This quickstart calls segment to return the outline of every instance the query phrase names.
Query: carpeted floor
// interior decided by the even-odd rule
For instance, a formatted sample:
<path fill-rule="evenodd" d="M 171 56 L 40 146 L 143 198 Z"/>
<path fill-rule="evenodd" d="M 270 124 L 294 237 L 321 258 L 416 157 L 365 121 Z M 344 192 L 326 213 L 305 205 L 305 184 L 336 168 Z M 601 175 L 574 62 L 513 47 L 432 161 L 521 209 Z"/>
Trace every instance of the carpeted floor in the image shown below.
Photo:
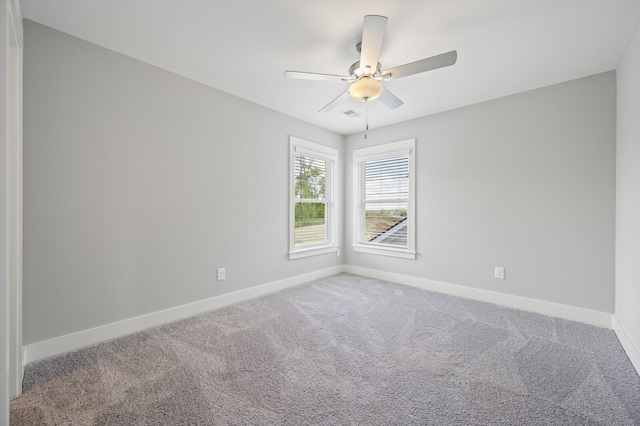
<path fill-rule="evenodd" d="M 640 425 L 640 380 L 611 330 L 524 312 L 351 275 L 341 274 L 240 304 L 28 365 L 23 396 L 11 402 L 11 425 L 214 425 L 218 424 L 281 425 Z"/>

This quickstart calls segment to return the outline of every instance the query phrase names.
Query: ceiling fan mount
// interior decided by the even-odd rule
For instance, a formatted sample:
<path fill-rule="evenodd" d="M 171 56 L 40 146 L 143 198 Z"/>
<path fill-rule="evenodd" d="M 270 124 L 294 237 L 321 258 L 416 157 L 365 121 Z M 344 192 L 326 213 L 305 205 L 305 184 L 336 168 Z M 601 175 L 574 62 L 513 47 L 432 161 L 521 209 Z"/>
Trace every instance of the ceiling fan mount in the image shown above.
<path fill-rule="evenodd" d="M 319 112 L 328 112 L 350 97 L 358 101 L 367 102 L 378 99 L 391 110 L 397 108 L 404 103 L 381 84 L 385 81 L 400 78 L 456 64 L 457 56 L 457 51 L 452 51 L 381 71 L 381 66 L 378 61 L 386 28 L 388 17 L 376 15 L 366 15 L 364 19 L 362 41 L 356 44 L 356 50 L 360 55 L 360 60 L 351 65 L 347 75 L 338 75 L 296 71 L 285 71 L 284 75 L 290 78 L 340 82 L 347 82 L 352 83 L 348 89 L 320 110 Z"/>

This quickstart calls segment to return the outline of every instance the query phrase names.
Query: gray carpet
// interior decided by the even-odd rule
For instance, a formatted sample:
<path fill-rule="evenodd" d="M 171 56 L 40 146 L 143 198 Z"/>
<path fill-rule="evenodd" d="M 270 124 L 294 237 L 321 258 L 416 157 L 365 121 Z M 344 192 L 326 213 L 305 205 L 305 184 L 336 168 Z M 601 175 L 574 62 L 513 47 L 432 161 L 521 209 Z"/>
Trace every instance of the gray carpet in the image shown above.
<path fill-rule="evenodd" d="M 308 425 L 640 425 L 640 380 L 611 330 L 529 313 L 351 275 L 341 274 L 240 304 L 27 365 L 23 396 L 11 402 L 11 425 Z"/>

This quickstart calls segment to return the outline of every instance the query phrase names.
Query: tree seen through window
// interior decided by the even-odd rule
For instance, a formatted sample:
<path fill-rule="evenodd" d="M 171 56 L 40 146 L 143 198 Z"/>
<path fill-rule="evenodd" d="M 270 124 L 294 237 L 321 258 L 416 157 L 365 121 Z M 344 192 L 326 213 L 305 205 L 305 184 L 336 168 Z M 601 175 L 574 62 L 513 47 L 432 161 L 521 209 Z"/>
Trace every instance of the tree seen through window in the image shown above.
<path fill-rule="evenodd" d="M 295 243 L 299 244 L 324 242 L 327 238 L 326 221 L 326 203 L 325 194 L 327 177 L 326 172 L 326 161 L 301 155 L 295 155 L 295 196 L 296 200 L 295 209 Z"/>

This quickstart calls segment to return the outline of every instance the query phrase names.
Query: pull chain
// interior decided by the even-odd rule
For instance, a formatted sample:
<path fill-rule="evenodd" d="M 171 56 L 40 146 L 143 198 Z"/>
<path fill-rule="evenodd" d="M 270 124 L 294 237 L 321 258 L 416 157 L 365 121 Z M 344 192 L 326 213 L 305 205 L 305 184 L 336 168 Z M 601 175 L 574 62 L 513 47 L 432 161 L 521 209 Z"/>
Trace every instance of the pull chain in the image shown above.
<path fill-rule="evenodd" d="M 369 129 L 368 120 L 368 102 L 365 102 L 365 130 L 364 139 L 367 139 L 367 134 Z"/>

